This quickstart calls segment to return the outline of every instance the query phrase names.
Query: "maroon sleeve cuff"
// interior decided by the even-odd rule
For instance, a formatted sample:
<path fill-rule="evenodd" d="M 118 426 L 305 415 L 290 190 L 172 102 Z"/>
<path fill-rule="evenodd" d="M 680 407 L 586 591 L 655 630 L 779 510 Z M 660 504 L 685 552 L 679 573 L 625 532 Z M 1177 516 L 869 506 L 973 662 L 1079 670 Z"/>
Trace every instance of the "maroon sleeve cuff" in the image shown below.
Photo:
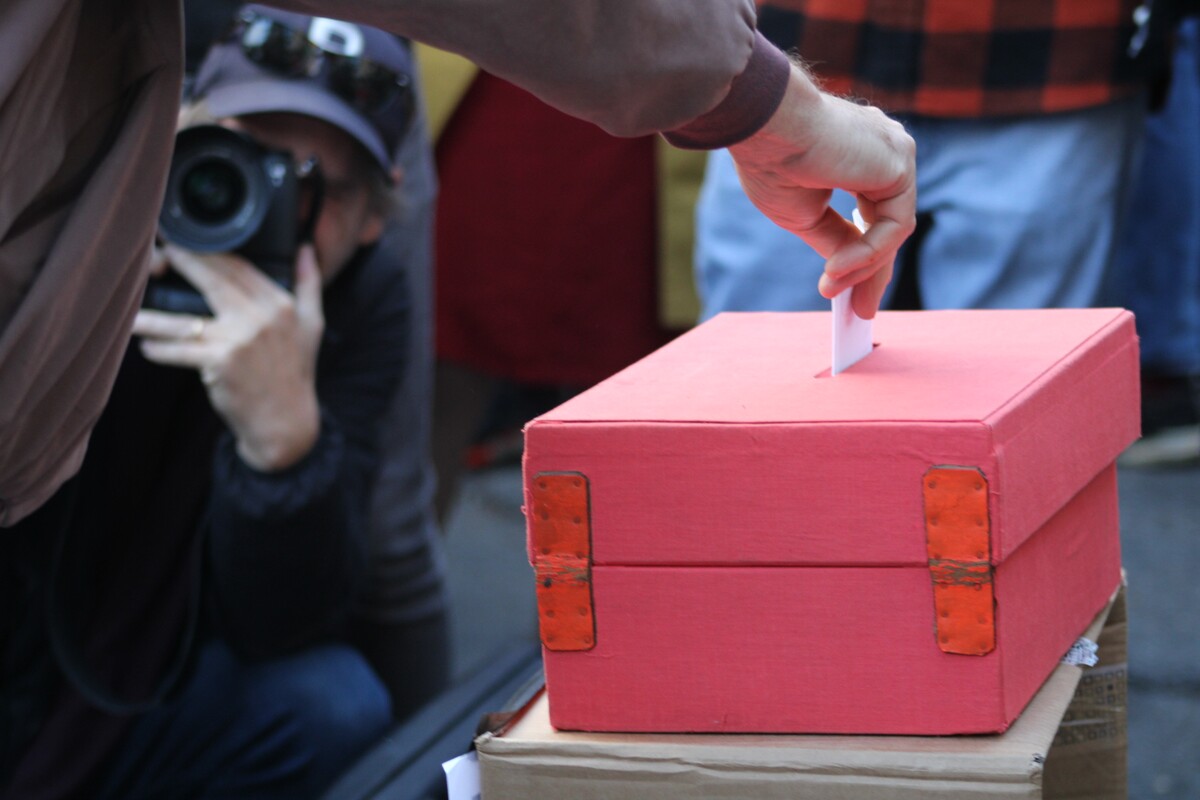
<path fill-rule="evenodd" d="M 755 133 L 768 121 L 780 104 L 785 93 L 790 73 L 791 65 L 786 55 L 756 31 L 751 56 L 744 71 L 734 78 L 729 93 L 715 108 L 681 127 L 664 133 L 664 137 L 674 146 L 686 149 L 716 149 L 738 143 Z"/>

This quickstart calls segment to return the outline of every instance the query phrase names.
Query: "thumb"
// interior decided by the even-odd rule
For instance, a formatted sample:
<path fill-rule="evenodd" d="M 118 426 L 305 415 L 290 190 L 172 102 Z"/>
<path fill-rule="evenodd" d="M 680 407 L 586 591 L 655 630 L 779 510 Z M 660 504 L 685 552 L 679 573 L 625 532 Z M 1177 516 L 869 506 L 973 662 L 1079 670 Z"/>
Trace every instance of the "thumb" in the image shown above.
<path fill-rule="evenodd" d="M 295 294 L 296 309 L 300 319 L 306 323 L 321 322 L 323 318 L 321 273 L 318 267 L 314 248 L 309 242 L 300 247 L 296 260 Z"/>
<path fill-rule="evenodd" d="M 151 250 L 149 264 L 149 273 L 151 277 L 160 278 L 164 276 L 167 272 L 169 267 L 169 263 L 166 255 L 163 249 L 156 242 L 151 245 Z"/>
<path fill-rule="evenodd" d="M 863 319 L 872 319 L 879 309 L 884 294 L 893 274 L 893 264 L 889 261 L 869 278 L 853 287 L 853 292 L 851 303 L 856 314 Z"/>

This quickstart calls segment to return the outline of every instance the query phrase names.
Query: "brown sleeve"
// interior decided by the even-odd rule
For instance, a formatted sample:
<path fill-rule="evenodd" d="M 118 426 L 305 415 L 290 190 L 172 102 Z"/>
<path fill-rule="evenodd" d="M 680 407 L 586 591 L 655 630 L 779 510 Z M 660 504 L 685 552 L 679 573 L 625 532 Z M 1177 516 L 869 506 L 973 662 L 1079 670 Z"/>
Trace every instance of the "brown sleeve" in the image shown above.
<path fill-rule="evenodd" d="M 79 467 L 91 429 L 107 400 L 144 286 L 145 271 L 170 155 L 182 73 L 181 25 L 177 3 L 140 0 L 8 0 L 0 33 L 0 210 L 0 526 L 11 525 L 38 507 Z"/>
<path fill-rule="evenodd" d="M 274 3 L 315 14 L 334 14 L 380 27 L 467 57 L 489 71 L 527 89 L 558 109 L 594 123 L 615 135 L 634 136 L 681 128 L 722 104 L 756 52 L 770 45 L 756 44 L 754 0 L 469 0 L 278 0 Z M 775 109 L 748 111 L 761 124 Z M 750 104 L 771 100 L 771 94 L 754 93 Z M 734 124 L 745 132 L 746 122 L 740 119 Z"/>
<path fill-rule="evenodd" d="M 781 103 L 789 80 L 791 65 L 786 56 L 760 34 L 756 34 L 754 49 L 746 69 L 735 78 L 729 92 L 717 107 L 677 129 L 665 132 L 665 138 L 674 146 L 687 149 L 711 149 L 730 146 L 747 138 L 763 126 Z"/>

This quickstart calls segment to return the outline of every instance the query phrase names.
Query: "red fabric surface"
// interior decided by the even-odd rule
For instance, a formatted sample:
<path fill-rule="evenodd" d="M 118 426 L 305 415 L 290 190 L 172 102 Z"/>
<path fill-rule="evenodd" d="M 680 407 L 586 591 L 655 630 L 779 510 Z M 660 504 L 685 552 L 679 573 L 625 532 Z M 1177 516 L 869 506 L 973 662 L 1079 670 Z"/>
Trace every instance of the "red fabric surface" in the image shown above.
<path fill-rule="evenodd" d="M 655 290 L 656 247 L 654 139 L 615 139 L 591 124 L 568 117 L 501 79 L 481 72 L 438 141 L 437 158 L 441 186 L 436 237 L 437 281 L 437 356 L 497 376 L 525 382 L 586 386 L 600 380 L 660 346 L 669 338 L 657 325 Z"/>

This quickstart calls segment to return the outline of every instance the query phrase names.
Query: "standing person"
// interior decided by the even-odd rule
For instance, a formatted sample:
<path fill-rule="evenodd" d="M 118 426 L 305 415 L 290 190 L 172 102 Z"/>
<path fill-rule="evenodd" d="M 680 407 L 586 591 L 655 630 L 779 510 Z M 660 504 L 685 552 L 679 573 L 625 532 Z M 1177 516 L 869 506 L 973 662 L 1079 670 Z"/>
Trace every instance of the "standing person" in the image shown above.
<path fill-rule="evenodd" d="M 1163 109 L 1147 118 L 1146 137 L 1124 231 L 1117 252 L 1112 301 L 1130 308 L 1136 315 L 1142 366 L 1142 440 L 1133 444 L 1122 457 L 1123 466 L 1166 466 L 1200 462 L 1200 21 L 1192 17 L 1180 25 L 1175 49 L 1171 82 Z"/>
<path fill-rule="evenodd" d="M 7 9 L 0 44 L 0 123 L 6 179 L 0 186 L 0 519 L 0 525 L 12 525 L 46 501 L 79 466 L 89 434 L 111 388 L 144 279 L 181 83 L 180 4 L 145 0 L 20 0 Z M 869 317 L 877 307 L 896 251 L 914 226 L 914 154 L 911 139 L 881 112 L 823 94 L 802 70 L 756 33 L 753 0 L 527 0 L 438 2 L 349 0 L 335 5 L 338 14 L 459 53 L 560 109 L 623 136 L 663 132 L 677 144 L 700 149 L 730 145 L 753 198 L 768 214 L 830 257 L 821 288 L 827 296 L 853 284 L 857 310 Z M 828 190 L 837 185 L 857 193 L 873 228 L 864 236 L 828 210 Z M 329 4 L 289 0 L 280 5 L 314 11 Z"/>
<path fill-rule="evenodd" d="M 1111 260 L 1145 108 L 1147 87 L 1161 64 L 1163 43 L 1158 35 L 1146 37 L 1149 21 L 1135 22 L 1141 0 L 1100 3 L 1089 0 L 1032 3 L 1021 0 L 865 2 L 852 11 L 817 0 L 770 0 L 760 9 L 760 30 L 782 49 L 795 48 L 808 60 L 826 89 L 865 98 L 901 120 L 917 143 L 919 229 L 901 263 L 917 293 L 905 302 L 927 308 L 1085 307 L 1099 302 Z M 746 200 L 729 153 L 712 152 L 698 210 L 696 272 L 705 318 L 724 310 L 821 310 L 829 304 L 806 277 L 820 275 L 824 260 L 766 219 Z M 832 204 L 848 216 L 855 200 L 839 191 Z"/>
<path fill-rule="evenodd" d="M 411 307 L 398 251 L 376 246 L 388 225 L 396 148 L 411 123 L 411 67 L 405 46 L 385 32 L 251 6 L 243 10 L 232 37 L 214 47 L 195 80 L 194 102 L 236 135 L 208 127 L 206 135 L 246 140 L 319 172 L 322 191 L 308 196 L 313 238 L 296 255 L 294 294 L 284 290 L 245 257 L 232 253 L 200 255 L 169 245 L 165 260 L 201 294 L 213 316 L 144 309 L 135 320 L 135 335 L 80 472 L 51 502 L 9 532 L 4 569 L 15 576 L 22 614 L 3 621 L 25 644 L 5 652 L 27 662 L 5 661 L 4 789 L 10 797 L 248 796 L 285 798 L 314 796 L 387 729 L 391 718 L 388 690 L 352 642 L 351 624 L 368 554 L 369 493 L 378 467 L 380 431 L 403 373 Z M 408 683 L 432 683 L 415 670 Z"/>

